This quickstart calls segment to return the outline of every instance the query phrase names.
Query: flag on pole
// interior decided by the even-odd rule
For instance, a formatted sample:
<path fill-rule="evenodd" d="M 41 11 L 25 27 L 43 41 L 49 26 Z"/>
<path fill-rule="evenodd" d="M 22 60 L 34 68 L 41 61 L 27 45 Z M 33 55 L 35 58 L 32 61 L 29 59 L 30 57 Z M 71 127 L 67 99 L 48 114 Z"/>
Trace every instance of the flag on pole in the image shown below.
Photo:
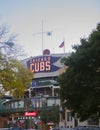
<path fill-rule="evenodd" d="M 50 36 L 52 35 L 52 32 L 47 32 L 47 35 Z"/>
<path fill-rule="evenodd" d="M 63 48 L 64 46 L 64 40 L 59 46 L 59 48 Z"/>

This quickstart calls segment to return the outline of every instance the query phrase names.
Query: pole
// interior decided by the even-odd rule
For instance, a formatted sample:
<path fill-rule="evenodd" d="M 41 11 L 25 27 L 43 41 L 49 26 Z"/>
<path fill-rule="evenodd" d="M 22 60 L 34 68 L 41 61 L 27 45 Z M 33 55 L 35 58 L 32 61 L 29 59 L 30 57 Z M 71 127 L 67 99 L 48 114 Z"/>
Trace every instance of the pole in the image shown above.
<path fill-rule="evenodd" d="M 43 54 L 43 19 L 42 21 L 42 56 Z"/>
<path fill-rule="evenodd" d="M 29 91 L 29 98 L 31 98 L 31 89 L 27 90 Z"/>
<path fill-rule="evenodd" d="M 64 45 L 63 50 L 64 48 L 64 57 L 65 55 L 65 38 L 63 38 Z"/>
<path fill-rule="evenodd" d="M 51 32 L 53 31 L 46 31 L 44 32 L 43 27 L 44 27 L 43 24 L 43 19 L 41 25 L 42 25 L 41 32 L 33 34 L 34 35 L 38 35 L 38 34 L 42 36 L 41 39 L 42 37 L 42 49 L 41 50 L 43 55 L 44 45 L 44 34 L 45 33 L 49 36 L 51 36 Z"/>

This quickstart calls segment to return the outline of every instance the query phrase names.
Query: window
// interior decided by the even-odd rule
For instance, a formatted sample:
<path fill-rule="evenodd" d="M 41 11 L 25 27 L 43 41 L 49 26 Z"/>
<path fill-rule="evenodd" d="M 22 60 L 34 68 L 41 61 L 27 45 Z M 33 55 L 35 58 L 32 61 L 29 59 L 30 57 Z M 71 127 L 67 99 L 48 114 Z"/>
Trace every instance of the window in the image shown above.
<path fill-rule="evenodd" d="M 70 112 L 67 112 L 67 121 L 72 121 L 72 117 Z"/>

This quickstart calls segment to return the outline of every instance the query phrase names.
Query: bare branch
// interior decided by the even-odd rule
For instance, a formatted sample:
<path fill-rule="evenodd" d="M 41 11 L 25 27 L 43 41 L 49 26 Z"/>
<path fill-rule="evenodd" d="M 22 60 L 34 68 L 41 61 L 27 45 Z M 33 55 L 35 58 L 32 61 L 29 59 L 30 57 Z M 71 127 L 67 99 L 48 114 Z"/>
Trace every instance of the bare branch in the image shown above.
<path fill-rule="evenodd" d="M 16 37 L 19 35 L 15 34 L 12 34 L 14 35 L 10 35 L 7 41 L 8 42 L 12 42 L 16 41 Z"/>
<path fill-rule="evenodd" d="M 4 38 L 5 36 L 8 32 L 8 28 L 6 24 L 2 24 L 0 27 L 0 39 Z"/>

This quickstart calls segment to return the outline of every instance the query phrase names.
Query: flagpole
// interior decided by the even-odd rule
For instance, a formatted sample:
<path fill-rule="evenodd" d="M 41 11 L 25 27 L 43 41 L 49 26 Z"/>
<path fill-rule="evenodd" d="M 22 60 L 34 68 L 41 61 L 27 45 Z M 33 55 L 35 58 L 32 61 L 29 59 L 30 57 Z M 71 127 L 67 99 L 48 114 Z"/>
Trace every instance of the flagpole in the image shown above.
<path fill-rule="evenodd" d="M 64 46 L 64 56 L 65 54 L 65 37 L 63 38 Z"/>
<path fill-rule="evenodd" d="M 42 28 L 41 26 L 41 32 L 32 34 L 35 35 L 39 35 L 37 34 L 41 35 L 42 44 L 41 47 L 42 54 L 43 56 L 44 46 L 44 34 L 45 33 L 49 36 L 51 36 L 52 32 L 53 31 L 45 31 L 44 33 L 44 25 L 43 21 L 42 19 L 41 24 Z"/>
<path fill-rule="evenodd" d="M 43 19 L 42 22 L 42 56 L 43 54 L 43 46 L 44 48 L 43 41 Z"/>
<path fill-rule="evenodd" d="M 59 45 L 59 48 L 63 48 L 63 52 L 65 56 L 65 38 L 63 38 L 63 42 Z"/>

